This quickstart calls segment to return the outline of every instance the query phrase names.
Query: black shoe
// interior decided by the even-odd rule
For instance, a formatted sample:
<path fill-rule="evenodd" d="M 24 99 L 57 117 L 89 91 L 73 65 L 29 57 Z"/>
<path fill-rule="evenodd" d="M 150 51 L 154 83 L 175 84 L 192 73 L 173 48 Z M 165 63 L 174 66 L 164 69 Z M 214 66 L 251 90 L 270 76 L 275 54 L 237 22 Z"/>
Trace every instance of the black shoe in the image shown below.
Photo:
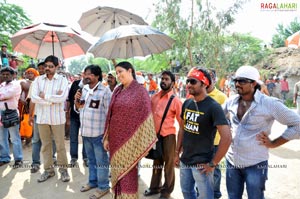
<path fill-rule="evenodd" d="M 147 196 L 145 197 L 150 196 L 160 193 L 160 190 L 151 190 L 150 188 L 144 191 L 144 196 Z"/>
<path fill-rule="evenodd" d="M 14 169 L 19 168 L 23 165 L 23 162 L 20 160 L 16 160 L 13 166 L 12 166 Z"/>
<path fill-rule="evenodd" d="M 9 163 L 9 161 L 0 161 L 0 166 L 2 166 Z"/>
<path fill-rule="evenodd" d="M 39 171 L 40 167 L 39 165 L 35 164 L 36 165 L 32 165 L 32 167 L 30 171 L 32 172 L 30 173 L 35 173 Z"/>
<path fill-rule="evenodd" d="M 88 167 L 88 159 L 84 159 L 83 161 L 83 165 L 86 167 Z"/>
<path fill-rule="evenodd" d="M 77 159 L 71 159 L 70 163 L 71 167 L 73 167 L 77 165 Z"/>

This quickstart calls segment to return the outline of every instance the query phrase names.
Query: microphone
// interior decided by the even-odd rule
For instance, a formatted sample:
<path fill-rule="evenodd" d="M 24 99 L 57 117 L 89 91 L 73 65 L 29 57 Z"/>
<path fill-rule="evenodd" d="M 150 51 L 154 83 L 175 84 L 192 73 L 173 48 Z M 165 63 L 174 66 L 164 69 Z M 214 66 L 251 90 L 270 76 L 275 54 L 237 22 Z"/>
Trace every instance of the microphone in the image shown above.
<path fill-rule="evenodd" d="M 84 86 L 83 82 L 80 82 L 78 86 L 79 86 L 78 90 L 76 91 L 82 93 L 83 88 Z M 77 102 L 80 103 L 81 99 L 77 99 Z"/>

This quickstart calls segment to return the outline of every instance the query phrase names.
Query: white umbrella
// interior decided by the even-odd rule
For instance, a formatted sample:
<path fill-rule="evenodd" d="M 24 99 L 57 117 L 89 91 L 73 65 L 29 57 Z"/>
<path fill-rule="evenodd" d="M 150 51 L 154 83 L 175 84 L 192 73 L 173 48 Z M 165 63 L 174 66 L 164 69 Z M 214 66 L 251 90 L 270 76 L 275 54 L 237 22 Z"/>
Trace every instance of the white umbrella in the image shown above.
<path fill-rule="evenodd" d="M 172 45 L 175 41 L 170 37 L 164 33 L 150 26 L 140 25 L 129 25 L 125 26 L 121 26 L 117 28 L 107 31 L 100 39 L 97 43 L 93 45 L 89 51 L 96 57 L 101 57 L 109 59 L 124 58 L 130 58 L 136 56 L 146 56 L 150 54 L 160 53 L 172 47 Z"/>
<path fill-rule="evenodd" d="M 82 30 L 89 33 L 94 36 L 100 37 L 106 32 L 111 29 L 117 28 L 118 27 L 122 25 L 136 24 L 143 25 L 147 25 L 147 23 L 139 16 L 124 10 L 116 8 L 108 7 L 100 7 L 100 6 L 83 13 L 78 22 L 81 27 Z"/>
<path fill-rule="evenodd" d="M 69 27 L 65 25 L 45 23 L 38 23 L 24 28 L 19 31 L 12 36 L 11 39 L 13 50 L 17 52 L 20 52 L 34 58 L 44 58 L 51 54 L 64 59 L 76 56 L 85 54 L 91 45 L 91 43 L 84 38 L 80 33 Z"/>

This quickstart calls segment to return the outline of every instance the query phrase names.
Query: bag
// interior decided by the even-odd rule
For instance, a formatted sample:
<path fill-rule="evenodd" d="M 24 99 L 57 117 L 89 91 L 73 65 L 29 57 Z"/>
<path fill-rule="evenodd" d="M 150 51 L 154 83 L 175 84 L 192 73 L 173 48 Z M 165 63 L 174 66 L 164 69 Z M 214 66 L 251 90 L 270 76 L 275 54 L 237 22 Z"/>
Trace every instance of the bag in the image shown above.
<path fill-rule="evenodd" d="M 23 120 L 21 121 L 20 128 L 20 136 L 23 138 L 30 138 L 32 137 L 33 127 L 34 126 L 30 126 L 29 123 L 29 114 L 23 114 Z"/>
<path fill-rule="evenodd" d="M 148 154 L 145 158 L 149 159 L 153 159 L 153 160 L 162 158 L 163 154 L 163 147 L 162 136 L 159 135 L 158 137 L 158 141 L 156 142 L 155 147 L 154 147 L 150 150 Z"/>
<path fill-rule="evenodd" d="M 5 103 L 6 110 L 2 111 L 1 114 L 1 121 L 3 125 L 4 128 L 7 128 L 18 125 L 20 122 L 19 116 L 17 110 L 18 109 L 8 109 L 7 103 L 5 101 L 4 105 Z"/>
<path fill-rule="evenodd" d="M 161 131 L 162 125 L 163 123 L 169 108 L 172 101 L 175 96 L 173 95 L 171 95 L 171 96 L 166 107 L 164 112 L 163 115 L 160 126 L 159 130 L 157 134 L 158 141 L 157 141 L 155 145 L 149 152 L 147 156 L 144 157 L 148 159 L 153 159 L 153 160 L 157 159 L 161 159 L 163 156 L 163 138 L 160 134 L 160 129 Z"/>

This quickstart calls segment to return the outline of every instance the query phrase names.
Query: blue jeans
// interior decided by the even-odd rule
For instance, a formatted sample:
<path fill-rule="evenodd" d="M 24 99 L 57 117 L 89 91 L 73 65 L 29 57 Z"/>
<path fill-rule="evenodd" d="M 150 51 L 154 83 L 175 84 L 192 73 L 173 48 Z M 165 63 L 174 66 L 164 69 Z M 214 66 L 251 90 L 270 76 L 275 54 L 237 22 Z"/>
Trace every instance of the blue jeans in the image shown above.
<path fill-rule="evenodd" d="M 222 178 L 220 167 L 219 169 L 219 165 L 215 167 L 214 172 L 214 198 L 216 199 L 221 198 L 222 194 L 221 193 L 220 187 L 221 183 L 221 176 Z M 218 145 L 215 145 L 214 148 L 214 154 L 216 153 L 218 149 Z"/>
<path fill-rule="evenodd" d="M 80 120 L 76 119 L 70 118 L 70 151 L 71 159 L 74 159 L 78 160 L 78 146 L 79 142 L 78 141 L 78 137 L 80 125 Z M 84 160 L 88 158 L 87 157 L 85 150 L 84 143 L 83 144 L 82 151 L 82 155 Z"/>
<path fill-rule="evenodd" d="M 40 165 L 41 163 L 40 159 L 41 145 L 42 145 L 41 142 L 38 127 L 36 121 L 36 116 L 34 116 L 34 128 L 32 140 L 32 164 L 35 165 Z M 54 141 L 54 139 L 52 143 L 53 151 L 53 159 L 56 159 L 55 155 L 56 151 L 56 146 Z"/>
<path fill-rule="evenodd" d="M 205 173 L 201 174 L 199 169 L 192 167 L 187 166 L 180 162 L 180 183 L 182 192 L 185 199 L 197 199 L 195 198 L 202 199 L 214 199 L 214 189 L 213 176 L 213 172 L 206 174 Z M 199 194 L 198 198 L 195 188 L 195 184 L 198 190 Z"/>
<path fill-rule="evenodd" d="M 101 190 L 106 190 L 110 188 L 109 185 L 109 164 L 108 153 L 104 150 L 102 141 L 103 137 L 103 135 L 96 137 L 87 137 L 83 136 L 83 141 L 85 145 L 85 148 L 88 160 L 89 178 L 89 185 L 92 187 L 97 187 Z"/>
<path fill-rule="evenodd" d="M 246 182 L 246 188 L 248 196 L 248 199 L 264 199 L 264 197 L 265 183 L 267 179 L 268 167 L 268 161 L 264 161 L 252 166 L 243 168 L 236 168 L 232 165 L 226 160 L 227 169 L 226 170 L 226 183 L 228 195 L 229 199 L 241 199 L 243 194 L 244 189 L 244 185 Z"/>
<path fill-rule="evenodd" d="M 0 126 L 0 161 L 3 162 L 8 162 L 11 160 L 10 153 L 10 148 L 8 138 L 10 134 L 10 139 L 12 144 L 13 150 L 13 156 L 15 161 L 18 161 L 23 160 L 22 145 L 21 138 L 19 132 L 19 125 L 16 125 L 16 126 L 5 128 L 2 126 Z"/>

